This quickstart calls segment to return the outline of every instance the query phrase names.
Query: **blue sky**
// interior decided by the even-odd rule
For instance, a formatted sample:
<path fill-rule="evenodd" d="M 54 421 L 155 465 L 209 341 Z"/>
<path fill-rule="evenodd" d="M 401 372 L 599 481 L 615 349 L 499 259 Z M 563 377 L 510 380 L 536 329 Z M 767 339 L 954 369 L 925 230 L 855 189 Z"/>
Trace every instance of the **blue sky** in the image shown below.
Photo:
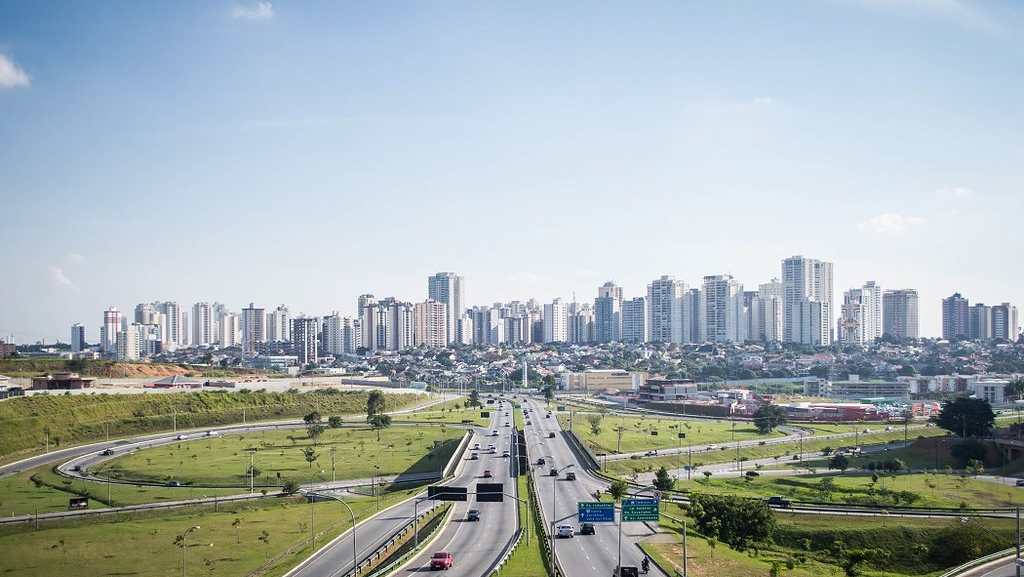
<path fill-rule="evenodd" d="M 668 273 L 697 286 L 705 275 L 730 273 L 750 289 L 779 275 L 781 259 L 796 253 L 835 262 L 835 294 L 870 279 L 888 288 L 918 288 L 924 336 L 940 333 L 940 299 L 958 290 L 972 301 L 1024 303 L 1024 275 L 1015 260 L 1024 188 L 1024 5 L 1014 0 L 844 0 L 577 2 L 21 2 L 0 0 L 0 227 L 7 242 L 0 268 L 0 333 L 21 342 L 69 340 L 68 326 L 81 321 L 95 341 L 103 308 L 157 300 L 220 301 L 235 311 L 251 301 L 269 308 L 287 302 L 295 313 L 353 312 L 359 293 L 423 300 L 428 274 L 448 269 L 466 276 L 468 304 L 561 297 L 592 301 L 598 285 L 612 278 L 631 296 L 644 294 L 647 281 Z"/>

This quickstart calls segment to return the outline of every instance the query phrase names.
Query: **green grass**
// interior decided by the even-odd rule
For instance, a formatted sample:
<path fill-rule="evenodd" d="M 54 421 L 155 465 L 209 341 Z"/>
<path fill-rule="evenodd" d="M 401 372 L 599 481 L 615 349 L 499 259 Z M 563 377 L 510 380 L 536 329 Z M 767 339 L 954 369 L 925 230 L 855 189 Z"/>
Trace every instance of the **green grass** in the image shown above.
<path fill-rule="evenodd" d="M 3 553 L 5 575 L 43 577 L 69 572 L 79 577 L 114 575 L 176 576 L 181 574 L 181 549 L 174 545 L 175 537 L 196 524 L 202 528 L 189 534 L 187 551 L 189 574 L 214 577 L 246 575 L 264 564 L 269 565 L 261 575 L 279 575 L 309 555 L 310 509 L 314 506 L 318 548 L 350 527 L 350 516 L 342 505 L 328 501 L 309 505 L 300 498 L 267 500 L 243 505 L 235 504 L 229 509 L 222 504 L 218 513 L 209 507 L 186 514 L 162 512 L 158 514 L 122 516 L 112 523 L 108 517 L 44 525 L 39 532 L 26 532 L 24 527 L 4 529 L 0 534 L 0 549 Z M 359 520 L 376 511 L 375 502 L 369 498 L 347 499 Z M 409 497 L 413 490 L 387 495 L 380 507 Z M 269 532 L 269 545 L 258 539 L 263 531 Z"/>
<path fill-rule="evenodd" d="M 463 424 L 463 421 L 470 421 L 470 424 L 484 427 L 488 426 L 490 419 L 481 417 L 479 412 L 490 410 L 486 406 L 482 409 L 478 408 L 465 408 L 466 397 L 458 397 L 411 413 L 405 413 L 393 416 L 393 422 L 407 422 L 449 424 Z"/>
<path fill-rule="evenodd" d="M 298 418 L 315 410 L 325 416 L 365 414 L 367 391 L 318 390 L 305 393 L 237 392 L 196 392 L 160 394 L 140 394 L 40 395 L 6 400 L 0 404 L 0 459 L 8 461 L 41 452 L 45 446 L 45 429 L 49 427 L 51 448 L 117 438 L 171 430 L 176 416 L 178 429 L 184 429 L 243 422 L 243 411 L 246 421 Z M 416 404 L 426 399 L 422 394 L 387 395 L 388 406 L 399 408 Z"/>
<path fill-rule="evenodd" d="M 1024 490 L 958 475 L 932 474 L 903 474 L 881 477 L 873 484 L 870 473 L 848 473 L 831 476 L 834 487 L 828 495 L 819 490 L 822 476 L 762 476 L 748 480 L 734 477 L 705 479 L 699 472 L 689 482 L 684 479 L 676 484 L 676 489 L 698 493 L 728 494 L 743 497 L 763 497 L 778 495 L 797 501 L 812 501 L 892 507 L 898 506 L 958 508 L 963 502 L 972 508 L 995 508 L 1024 506 Z"/>
<path fill-rule="evenodd" d="M 382 475 L 436 471 L 447 461 L 462 435 L 461 428 L 393 426 L 381 430 L 379 443 L 376 431 L 366 427 L 346 427 L 326 430 L 314 446 L 303 429 L 264 431 L 242 435 L 227 435 L 216 437 L 202 437 L 138 451 L 106 462 L 95 470 L 96 474 L 121 479 L 163 482 L 174 478 L 186 484 L 247 487 L 250 452 L 255 451 L 256 485 L 279 485 L 290 479 L 308 483 L 311 474 L 319 470 L 327 471 L 319 479 L 332 479 L 331 451 L 334 450 L 334 471 L 338 479 L 371 478 L 377 464 Z M 312 448 L 317 459 L 311 463 L 307 462 L 304 452 Z"/>
<path fill-rule="evenodd" d="M 681 420 L 657 417 L 607 416 L 600 417 L 599 432 L 595 435 L 587 416 L 574 416 L 572 429 L 586 446 L 594 453 L 626 453 L 673 448 L 690 445 L 703 448 L 710 443 L 720 444 L 735 440 L 739 441 L 775 438 L 783 435 L 777 431 L 767 435 L 761 435 L 751 422 L 735 421 L 735 430 L 731 423 L 700 420 Z M 556 413 L 559 422 L 565 430 L 569 428 L 569 415 L 565 413 Z M 617 431 L 620 426 L 624 429 L 620 442 Z M 686 433 L 687 439 L 678 439 L 678 432 Z M 652 431 L 656 431 L 658 435 L 651 435 Z"/>
<path fill-rule="evenodd" d="M 525 534 L 517 549 L 513 553 L 506 564 L 497 574 L 503 577 L 537 577 L 546 573 L 546 567 L 541 548 L 539 539 L 541 539 L 527 521 L 526 506 L 520 503 L 518 508 L 521 527 L 525 528 L 531 532 L 529 546 Z M 517 480 L 520 498 L 524 498 L 528 493 L 528 486 L 529 481 L 527 475 L 521 475 Z"/>

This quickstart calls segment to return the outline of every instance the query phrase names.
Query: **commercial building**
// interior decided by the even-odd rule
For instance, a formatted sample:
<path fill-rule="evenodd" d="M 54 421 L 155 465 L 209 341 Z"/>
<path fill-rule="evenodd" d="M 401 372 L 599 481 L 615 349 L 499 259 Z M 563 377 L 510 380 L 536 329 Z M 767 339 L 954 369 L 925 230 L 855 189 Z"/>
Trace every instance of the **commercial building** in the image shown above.
<path fill-rule="evenodd" d="M 663 402 L 697 398 L 698 384 L 690 379 L 649 379 L 642 385 L 638 387 L 638 395 L 641 403 Z"/>
<path fill-rule="evenodd" d="M 57 374 L 38 377 L 32 377 L 32 390 L 61 390 L 91 388 L 96 379 L 91 377 L 82 377 L 75 373 L 59 373 Z"/>
<path fill-rule="evenodd" d="M 611 389 L 615 389 L 623 391 L 636 391 L 647 381 L 647 372 L 635 372 L 616 369 L 608 369 L 606 370 L 590 370 L 582 372 L 567 372 L 560 375 L 560 388 L 569 391 L 599 392 Z"/>

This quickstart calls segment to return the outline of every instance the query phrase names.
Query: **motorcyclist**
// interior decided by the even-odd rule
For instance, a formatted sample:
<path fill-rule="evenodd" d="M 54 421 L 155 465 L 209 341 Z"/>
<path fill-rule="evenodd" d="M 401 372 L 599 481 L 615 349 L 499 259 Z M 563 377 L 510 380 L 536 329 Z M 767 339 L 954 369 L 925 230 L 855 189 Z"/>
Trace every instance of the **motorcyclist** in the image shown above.
<path fill-rule="evenodd" d="M 645 574 L 649 572 L 650 567 L 650 563 L 649 558 L 645 556 L 642 560 L 641 567 L 643 573 Z"/>

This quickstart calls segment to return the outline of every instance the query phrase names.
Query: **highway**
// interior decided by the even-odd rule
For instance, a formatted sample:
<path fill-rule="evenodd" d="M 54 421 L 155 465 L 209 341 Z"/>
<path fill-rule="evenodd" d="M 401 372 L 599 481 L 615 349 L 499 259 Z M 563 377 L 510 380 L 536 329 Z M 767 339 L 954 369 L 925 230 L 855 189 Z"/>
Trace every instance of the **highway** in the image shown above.
<path fill-rule="evenodd" d="M 596 524 L 596 535 L 578 535 L 580 525 L 577 521 L 577 503 L 581 501 L 594 501 L 594 492 L 607 489 L 607 482 L 589 475 L 577 460 L 563 437 L 558 421 L 553 415 L 547 419 L 548 412 L 541 401 L 528 400 L 522 405 L 530 411 L 526 416 L 531 424 L 526 426 L 526 442 L 536 482 L 537 493 L 549 531 L 554 516 L 554 525 L 571 524 L 578 533 L 574 538 L 555 538 L 554 543 L 555 555 L 564 575 L 574 577 L 611 576 L 619 561 L 619 535 L 617 525 L 612 523 Z M 621 542 L 621 566 L 640 566 L 643 554 L 633 543 L 635 539 L 651 535 L 652 531 L 643 523 L 632 522 L 624 524 Z M 576 472 L 576 481 L 567 480 L 565 474 L 570 471 Z M 549 474 L 552 467 L 560 471 L 556 477 Z M 535 465 L 542 456 L 547 462 L 542 466 Z M 651 567 L 652 574 L 657 575 L 657 568 Z M 552 439 L 549 433 L 556 433 Z"/>

